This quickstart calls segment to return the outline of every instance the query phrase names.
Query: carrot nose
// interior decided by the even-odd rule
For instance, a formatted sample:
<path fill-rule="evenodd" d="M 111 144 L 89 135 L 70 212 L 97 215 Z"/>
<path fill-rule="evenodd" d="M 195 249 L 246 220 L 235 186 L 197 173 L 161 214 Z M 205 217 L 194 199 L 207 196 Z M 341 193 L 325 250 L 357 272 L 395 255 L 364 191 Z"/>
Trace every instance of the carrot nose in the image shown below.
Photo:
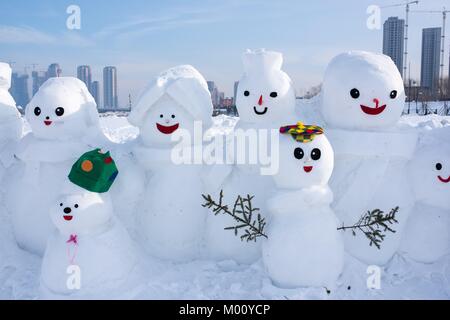
<path fill-rule="evenodd" d="M 258 104 L 259 105 L 261 106 L 263 103 L 263 96 L 261 95 L 259 99 Z"/>
<path fill-rule="evenodd" d="M 379 104 L 379 100 L 376 98 L 374 98 L 373 101 L 376 105 L 375 107 L 378 108 Z"/>

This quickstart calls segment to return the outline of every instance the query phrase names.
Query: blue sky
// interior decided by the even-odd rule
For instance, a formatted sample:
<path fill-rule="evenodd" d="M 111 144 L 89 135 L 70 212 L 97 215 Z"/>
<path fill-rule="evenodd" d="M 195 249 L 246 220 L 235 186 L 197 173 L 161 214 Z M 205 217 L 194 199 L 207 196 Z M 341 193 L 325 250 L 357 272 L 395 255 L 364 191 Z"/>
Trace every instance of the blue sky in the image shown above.
<path fill-rule="evenodd" d="M 266 48 L 283 52 L 285 59 L 284 69 L 290 74 L 299 93 L 321 82 L 322 74 L 329 60 L 340 52 L 353 49 L 360 49 L 378 52 L 382 50 L 382 30 L 370 30 L 366 27 L 367 7 L 373 4 L 381 6 L 400 3 L 404 0 L 353 0 L 333 1 L 267 0 L 177 1 L 173 0 L 157 1 L 131 0 L 125 1 L 109 0 L 83 1 L 20 0 L 10 1 L 2 0 L 0 4 L 1 19 L 0 24 L 0 61 L 14 61 L 13 69 L 23 73 L 25 67 L 37 63 L 36 70 L 44 70 L 50 63 L 60 62 L 64 75 L 76 75 L 76 65 L 87 64 L 92 65 L 94 79 L 101 79 L 102 66 L 115 64 L 118 68 L 120 103 L 125 105 L 129 93 L 135 98 L 149 80 L 163 70 L 174 65 L 189 63 L 199 69 L 208 80 L 214 80 L 227 95 L 232 95 L 233 80 L 238 80 L 242 72 L 241 55 L 246 48 Z M 413 76 L 418 78 L 420 67 L 421 28 L 426 27 L 441 26 L 441 15 L 412 13 L 410 21 L 410 53 Z M 66 7 L 76 3 L 81 9 L 81 30 L 70 31 L 66 27 Z M 448 2 L 441 0 L 422 0 L 416 8 L 423 10 L 439 10 Z M 389 16 L 404 16 L 404 7 L 383 8 L 381 14 L 382 22 Z M 446 52 L 446 70 L 448 70 L 448 38 Z"/>

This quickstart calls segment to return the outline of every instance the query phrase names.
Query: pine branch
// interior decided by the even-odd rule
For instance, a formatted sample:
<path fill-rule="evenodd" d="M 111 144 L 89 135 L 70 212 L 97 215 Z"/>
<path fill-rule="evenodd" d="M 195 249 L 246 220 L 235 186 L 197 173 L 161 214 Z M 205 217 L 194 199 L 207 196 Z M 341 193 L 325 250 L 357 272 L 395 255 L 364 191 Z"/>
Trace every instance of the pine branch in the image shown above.
<path fill-rule="evenodd" d="M 223 204 L 223 190 L 220 191 L 219 201 L 217 202 L 209 195 L 201 194 L 205 202 L 201 205 L 206 208 L 211 209 L 214 215 L 222 214 L 226 214 L 232 217 L 237 223 L 237 225 L 223 228 L 226 230 L 230 230 L 234 231 L 235 235 L 238 236 L 241 229 L 244 233 L 239 236 L 242 241 L 256 241 L 258 237 L 263 237 L 267 238 L 267 236 L 264 232 L 264 230 L 266 223 L 259 213 L 259 208 L 253 208 L 252 203 L 254 196 L 247 195 L 245 198 L 239 195 L 235 201 L 231 212 L 228 206 Z M 257 213 L 256 220 L 254 218 L 254 213 Z"/>
<path fill-rule="evenodd" d="M 342 227 L 336 229 L 344 231 L 351 228 L 353 236 L 356 236 L 356 231 L 362 232 L 370 241 L 369 246 L 375 245 L 379 249 L 381 248 L 381 244 L 385 237 L 385 233 L 388 232 L 395 233 L 396 231 L 390 226 L 394 224 L 399 222 L 396 219 L 396 215 L 399 210 L 398 206 L 390 210 L 389 214 L 384 214 L 384 212 L 379 209 L 375 209 L 371 211 L 367 211 L 367 213 L 360 217 L 360 218 L 354 225 L 350 226 L 346 226 L 342 225 Z"/>

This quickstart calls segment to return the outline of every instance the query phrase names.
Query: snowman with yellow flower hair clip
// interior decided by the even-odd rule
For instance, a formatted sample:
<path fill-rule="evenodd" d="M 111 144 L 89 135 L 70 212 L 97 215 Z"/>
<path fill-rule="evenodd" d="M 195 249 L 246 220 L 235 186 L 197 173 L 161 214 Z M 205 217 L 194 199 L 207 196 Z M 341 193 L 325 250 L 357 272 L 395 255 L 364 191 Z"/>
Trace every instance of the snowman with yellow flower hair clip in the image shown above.
<path fill-rule="evenodd" d="M 263 261 L 268 273 L 274 284 L 280 287 L 291 288 L 304 286 L 325 287 L 329 288 L 335 286 L 337 280 L 342 271 L 344 262 L 344 247 L 343 240 L 337 229 L 338 225 L 338 220 L 329 206 L 334 197 L 328 185 L 334 164 L 334 152 L 322 128 L 317 126 L 305 125 L 300 122 L 297 124 L 280 128 L 280 144 L 279 148 L 280 156 L 279 171 L 273 176 L 277 189 L 276 194 L 268 200 L 268 208 L 270 216 L 267 233 L 268 237 L 263 244 Z"/>

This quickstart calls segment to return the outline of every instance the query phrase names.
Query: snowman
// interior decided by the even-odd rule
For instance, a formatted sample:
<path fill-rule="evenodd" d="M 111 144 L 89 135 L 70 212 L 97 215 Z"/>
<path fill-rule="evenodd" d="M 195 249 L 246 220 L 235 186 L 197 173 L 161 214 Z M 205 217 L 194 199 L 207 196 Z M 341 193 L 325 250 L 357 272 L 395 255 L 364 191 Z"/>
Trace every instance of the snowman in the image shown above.
<path fill-rule="evenodd" d="M 15 155 L 19 162 L 9 171 L 7 197 L 6 206 L 12 214 L 15 237 L 20 247 L 38 255 L 43 255 L 47 238 L 53 228 L 47 211 L 54 199 L 59 193 L 63 181 L 73 162 L 92 144 L 102 145 L 104 137 L 100 129 L 95 101 L 88 91 L 84 83 L 75 78 L 65 77 L 48 79 L 32 99 L 26 109 L 25 116 L 32 131 L 22 139 Z"/>
<path fill-rule="evenodd" d="M 100 148 L 86 153 L 74 164 L 68 178 L 72 183 L 67 182 L 59 196 L 52 206 L 50 212 L 51 220 L 56 229 L 49 237 L 42 264 L 40 283 L 40 297 L 44 299 L 76 299 L 123 297 L 123 289 L 133 285 L 133 275 L 138 269 L 138 263 L 136 251 L 127 232 L 114 216 L 112 204 L 108 191 L 118 173 L 116 166 L 109 153 L 102 153 Z"/>
<path fill-rule="evenodd" d="M 450 236 L 450 148 L 448 144 L 430 145 L 418 149 L 413 160 L 412 160 L 408 170 L 416 201 L 402 238 L 401 251 L 406 252 L 409 257 L 419 262 L 427 263 L 431 263 L 437 260 L 449 252 Z"/>
<path fill-rule="evenodd" d="M 5 174 L 5 169 L 11 166 L 14 160 L 14 150 L 22 134 L 23 123 L 21 119 L 20 114 L 17 109 L 15 101 L 8 91 L 11 85 L 11 69 L 9 64 L 0 62 L 0 139 L 0 181 L 2 181 Z"/>
<path fill-rule="evenodd" d="M 412 192 L 407 181 L 405 167 L 407 162 L 412 156 L 416 143 L 416 135 L 405 130 L 401 131 L 395 127 L 403 111 L 405 98 L 403 83 L 401 76 L 392 60 L 385 55 L 359 51 L 354 51 L 338 55 L 330 62 L 325 73 L 323 85 L 321 112 L 327 126 L 328 136 L 336 154 L 334 172 L 330 182 L 335 199 L 332 207 L 344 225 L 354 225 L 367 210 L 379 209 L 387 213 L 398 205 L 399 211 L 396 217 L 398 223 L 392 226 L 396 233 L 387 232 L 379 250 L 376 246 L 369 246 L 369 242 L 362 233 L 357 233 L 355 237 L 351 232 L 345 232 L 344 238 L 347 251 L 365 263 L 382 265 L 388 262 L 398 249 L 402 233 L 413 205 Z"/>
<path fill-rule="evenodd" d="M 257 155 L 261 156 L 261 152 L 271 155 L 272 144 L 278 142 L 278 129 L 282 124 L 293 119 L 295 112 L 295 94 L 291 80 L 287 74 L 281 70 L 283 58 L 281 53 L 261 49 L 253 51 L 247 50 L 243 55 L 244 74 L 240 80 L 237 91 L 236 106 L 239 113 L 239 120 L 232 134 L 233 144 L 227 145 L 227 162 L 230 154 L 238 155 L 231 160 L 234 164 L 227 169 L 227 173 L 217 179 L 217 186 L 213 186 L 208 190 L 223 190 L 225 203 L 233 203 L 238 195 L 244 196 L 248 194 L 255 196 L 254 206 L 259 208 L 262 215 L 266 213 L 265 201 L 274 188 L 270 175 L 273 173 L 262 174 L 261 166 L 261 159 L 255 163 L 250 163 L 250 158 Z M 210 257 L 219 260 L 232 259 L 241 264 L 249 264 L 257 260 L 261 255 L 260 242 L 244 242 L 232 232 L 223 230 L 233 224 L 233 219 L 226 215 L 209 215 L 207 220 L 206 243 Z M 250 137 L 254 134 L 258 136 L 257 141 L 247 139 L 243 148 L 239 148 L 238 132 L 246 134 Z M 242 152 L 247 159 L 244 163 L 237 161 Z M 270 160 L 275 163 L 273 155 Z M 274 144 L 273 150 L 278 149 Z M 276 138 L 274 143 L 272 137 Z"/>
<path fill-rule="evenodd" d="M 296 125 L 280 127 L 281 138 L 280 143 L 280 161 L 278 173 L 273 176 L 277 189 L 276 193 L 268 199 L 270 218 L 268 225 L 267 239 L 263 243 L 263 261 L 269 275 L 276 286 L 287 288 L 306 286 L 325 287 L 329 288 L 334 286 L 343 269 L 344 251 L 344 245 L 342 237 L 338 230 L 338 219 L 330 208 L 333 196 L 328 184 L 333 168 L 334 157 L 333 150 L 321 127 L 304 125 L 300 122 Z"/>
<path fill-rule="evenodd" d="M 182 65 L 170 69 L 160 74 L 143 93 L 129 117 L 129 122 L 139 128 L 140 134 L 137 142 L 132 149 L 135 166 L 141 170 L 141 174 L 127 174 L 131 177 L 141 177 L 144 181 L 133 181 L 134 184 L 142 185 L 142 191 L 134 209 L 136 220 L 137 231 L 146 250 L 152 255 L 159 258 L 178 262 L 193 260 L 200 255 L 207 212 L 201 205 L 201 194 L 205 192 L 202 177 L 203 165 L 189 162 L 179 162 L 172 153 L 183 152 L 190 153 L 203 142 L 195 140 L 194 122 L 206 130 L 211 125 L 212 103 L 206 82 L 201 74 L 190 65 Z"/>

